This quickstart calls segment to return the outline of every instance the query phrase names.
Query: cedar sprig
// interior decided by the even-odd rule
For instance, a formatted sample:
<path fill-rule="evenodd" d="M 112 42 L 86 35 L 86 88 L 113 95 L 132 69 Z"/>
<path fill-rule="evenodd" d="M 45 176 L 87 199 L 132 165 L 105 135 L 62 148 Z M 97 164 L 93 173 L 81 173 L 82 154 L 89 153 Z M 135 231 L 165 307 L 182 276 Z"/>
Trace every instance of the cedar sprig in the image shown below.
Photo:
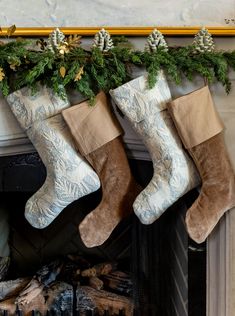
<path fill-rule="evenodd" d="M 157 80 L 157 76 L 160 70 L 164 69 L 166 72 L 177 84 L 180 83 L 180 76 L 177 68 L 176 61 L 173 56 L 170 55 L 168 51 L 167 51 L 163 48 L 159 47 L 157 51 L 150 52 L 146 51 L 142 54 L 142 62 L 145 66 L 148 73 L 148 80 L 149 88 L 153 88 Z"/>
<path fill-rule="evenodd" d="M 213 68 L 210 67 L 210 63 L 205 58 L 205 54 L 203 53 L 195 53 L 192 46 L 187 46 L 189 47 L 182 47 L 174 49 L 171 48 L 170 52 L 173 57 L 174 57 L 176 64 L 177 69 L 180 73 L 190 80 L 193 80 L 194 76 L 199 75 L 208 80 L 208 82 L 211 82 L 214 76 L 214 72 Z"/>
<path fill-rule="evenodd" d="M 0 89 L 3 95 L 3 96 L 7 96 L 9 94 L 10 90 L 9 84 L 7 78 L 4 78 L 0 83 Z"/>
<path fill-rule="evenodd" d="M 231 51 L 227 52 L 223 52 L 223 59 L 224 57 L 229 67 L 231 67 L 234 71 L 235 69 L 235 51 Z"/>
<path fill-rule="evenodd" d="M 225 88 L 226 92 L 229 93 L 231 89 L 231 83 L 229 79 L 229 66 L 228 61 L 224 58 L 223 53 L 224 52 L 214 52 L 213 54 L 209 53 L 205 53 L 204 56 L 209 62 L 210 63 L 209 67 L 213 67 L 215 78 L 218 82 L 222 82 L 221 83 Z"/>

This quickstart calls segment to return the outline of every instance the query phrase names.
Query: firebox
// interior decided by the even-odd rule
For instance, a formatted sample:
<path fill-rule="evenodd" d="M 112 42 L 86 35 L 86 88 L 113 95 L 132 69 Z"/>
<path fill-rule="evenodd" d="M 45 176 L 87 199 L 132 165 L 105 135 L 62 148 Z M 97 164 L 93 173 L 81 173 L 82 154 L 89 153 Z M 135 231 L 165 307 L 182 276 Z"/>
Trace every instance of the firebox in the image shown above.
<path fill-rule="evenodd" d="M 197 245 L 190 239 L 186 231 L 184 218 L 186 211 L 199 194 L 195 188 L 181 198 L 151 225 L 142 225 L 134 213 L 120 223 L 102 246 L 87 249 L 79 236 L 78 226 L 85 216 L 97 206 L 102 197 L 102 188 L 68 205 L 48 227 L 43 229 L 35 229 L 25 220 L 24 211 L 26 202 L 42 185 L 46 177 L 46 170 L 39 156 L 17 123 L 4 99 L 2 98 L 0 122 L 0 208 L 8 219 L 9 227 L 10 264 L 4 281 L 0 282 L 0 315 L 40 315 L 38 310 L 43 309 L 45 315 L 98 315 L 173 316 L 204 316 L 206 312 L 206 244 Z M 149 183 L 153 174 L 152 162 L 144 145 L 114 105 L 113 109 L 125 132 L 123 139 L 127 156 L 132 173 L 139 184 L 144 187 Z M 23 301 L 32 300 L 25 311 L 17 301 L 17 294 Z M 71 103 L 74 104 L 77 97 L 70 94 Z M 31 300 L 32 296 L 37 298 Z"/>
<path fill-rule="evenodd" d="M 102 197 L 102 189 L 78 200 L 68 206 L 49 227 L 39 230 L 31 227 L 24 217 L 24 209 L 27 199 L 43 184 L 46 174 L 45 168 L 37 153 L 6 156 L 0 159 L 1 181 L 1 206 L 9 216 L 10 230 L 10 253 L 11 261 L 5 282 L 20 280 L 21 291 L 33 279 L 39 277 L 41 281 L 44 274 L 46 291 L 43 295 L 44 299 L 51 302 L 51 306 L 45 304 L 46 315 L 129 315 L 131 309 L 131 314 L 139 316 L 156 315 L 170 316 L 205 315 L 205 299 L 206 295 L 205 272 L 205 245 L 196 245 L 189 239 L 185 230 L 184 217 L 186 210 L 198 195 L 197 191 L 192 191 L 178 201 L 153 224 L 148 226 L 141 224 L 133 214 L 119 224 L 110 237 L 102 246 L 88 249 L 83 245 L 78 232 L 78 225 L 87 213 L 96 207 Z M 108 274 L 99 277 L 104 286 L 95 301 L 97 306 L 92 303 L 87 292 L 90 285 L 88 278 L 79 279 L 77 274 L 83 265 L 83 271 L 104 264 L 112 264 L 116 268 Z M 132 171 L 138 183 L 145 187 L 150 180 L 153 172 L 151 162 L 147 160 L 135 159 L 133 157 L 128 160 Z M 40 315 L 38 311 L 41 307 L 32 305 L 27 313 L 15 304 L 14 314 L 21 315 Z M 0 303 L 3 315 L 11 315 L 13 311 L 9 296 L 4 306 L 4 298 Z M 124 297 L 124 302 L 115 302 L 116 298 Z M 110 297 L 102 297 L 102 292 L 109 293 Z M 55 300 L 50 300 L 50 295 L 55 296 Z M 112 309 L 112 304 L 117 305 L 117 309 Z M 44 304 L 41 300 L 38 304 Z"/>

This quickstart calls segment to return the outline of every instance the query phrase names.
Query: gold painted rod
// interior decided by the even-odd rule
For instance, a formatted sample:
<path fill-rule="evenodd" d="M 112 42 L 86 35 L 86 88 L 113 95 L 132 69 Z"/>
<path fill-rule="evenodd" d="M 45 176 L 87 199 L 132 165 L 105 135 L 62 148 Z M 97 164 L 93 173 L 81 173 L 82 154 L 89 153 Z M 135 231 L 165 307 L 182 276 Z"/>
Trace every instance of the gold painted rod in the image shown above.
<path fill-rule="evenodd" d="M 111 35 L 141 36 L 146 36 L 150 34 L 155 27 L 164 34 L 162 35 L 171 36 L 191 36 L 196 34 L 200 30 L 201 26 L 187 27 L 164 27 L 150 26 L 148 27 L 104 27 L 105 29 L 109 31 Z M 56 27 L 17 27 L 16 30 L 12 36 L 35 37 L 44 36 L 48 36 Z M 60 29 L 65 35 L 76 34 L 84 36 L 92 36 L 99 31 L 102 27 L 61 27 Z M 235 27 L 206 27 L 213 36 L 235 36 Z M 7 28 L 3 27 L 0 32 L 1 37 L 7 36 Z"/>

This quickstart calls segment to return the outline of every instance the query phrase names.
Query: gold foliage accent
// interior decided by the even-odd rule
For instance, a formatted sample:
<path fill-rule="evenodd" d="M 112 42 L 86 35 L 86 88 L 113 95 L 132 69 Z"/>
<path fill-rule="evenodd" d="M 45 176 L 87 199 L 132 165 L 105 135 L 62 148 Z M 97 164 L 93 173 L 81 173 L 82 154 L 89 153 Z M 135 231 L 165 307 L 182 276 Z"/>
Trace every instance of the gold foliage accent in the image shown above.
<path fill-rule="evenodd" d="M 84 69 L 83 71 L 84 66 L 82 66 L 79 70 L 74 79 L 74 81 L 77 81 L 81 80 L 82 75 L 84 74 Z"/>
<path fill-rule="evenodd" d="M 60 71 L 59 69 L 61 77 L 64 78 L 66 73 L 66 68 L 64 66 L 60 67 Z"/>
<path fill-rule="evenodd" d="M 15 71 L 16 71 L 16 66 L 18 66 L 18 64 L 16 63 L 12 63 L 11 65 L 10 63 L 10 68 Z"/>
<path fill-rule="evenodd" d="M 4 79 L 5 75 L 4 70 L 3 72 L 3 68 L 0 67 L 0 82 Z"/>
<path fill-rule="evenodd" d="M 9 37 L 13 35 L 14 34 L 16 30 L 16 26 L 14 25 L 10 26 L 7 30 L 7 36 Z"/>
<path fill-rule="evenodd" d="M 69 35 L 66 39 L 67 44 L 68 42 L 69 49 L 74 48 L 80 46 L 81 42 L 80 40 L 81 38 L 82 37 L 76 34 L 72 35 Z"/>
<path fill-rule="evenodd" d="M 69 52 L 69 48 L 67 43 L 65 42 L 59 46 L 58 49 L 60 54 L 63 55 Z"/>

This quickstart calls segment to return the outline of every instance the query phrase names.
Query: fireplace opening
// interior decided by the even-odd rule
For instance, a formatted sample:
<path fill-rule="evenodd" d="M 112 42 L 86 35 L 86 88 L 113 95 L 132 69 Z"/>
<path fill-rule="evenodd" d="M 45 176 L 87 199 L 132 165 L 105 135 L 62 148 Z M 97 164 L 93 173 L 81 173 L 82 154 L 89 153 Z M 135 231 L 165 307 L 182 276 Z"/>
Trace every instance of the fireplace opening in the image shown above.
<path fill-rule="evenodd" d="M 197 197 L 198 193 L 194 190 L 190 192 L 171 207 L 154 223 L 148 226 L 141 224 L 134 214 L 119 224 L 110 237 L 102 246 L 89 249 L 85 247 L 80 238 L 77 227 L 79 223 L 100 201 L 102 194 L 101 190 L 84 197 L 68 206 L 48 228 L 41 230 L 31 227 L 24 217 L 24 209 L 26 201 L 44 182 L 46 174 L 45 169 L 38 155 L 30 154 L 0 158 L 0 164 L 1 208 L 5 210 L 9 217 L 10 231 L 9 243 L 10 247 L 10 263 L 5 282 L 21 280 L 22 291 L 30 282 L 45 272 L 45 280 L 43 296 L 44 301 L 39 299 L 40 304 L 50 301 L 50 295 L 57 295 L 56 304 L 44 307 L 45 315 L 96 315 L 99 309 L 100 315 L 129 315 L 128 313 L 138 316 L 178 316 L 206 316 L 206 244 L 197 245 L 189 239 L 184 227 L 184 216 L 187 209 Z M 143 187 L 147 185 L 151 178 L 153 173 L 151 161 L 129 159 L 131 170 L 136 179 Z M 87 269 L 96 268 L 103 264 L 109 264 L 108 273 L 92 279 L 86 276 L 75 276 L 74 273 L 79 269 L 79 275 Z M 17 304 L 9 309 L 20 315 L 38 315 L 39 306 L 31 306 L 26 310 Z M 5 298 L 0 301 L 0 315 L 12 315 L 6 308 L 2 308 Z M 103 287 L 97 299 L 97 291 L 95 287 Z M 101 295 L 103 291 L 110 294 L 108 298 Z M 116 304 L 117 308 L 112 310 L 111 304 Z M 122 297 L 123 301 L 116 301 Z"/>

